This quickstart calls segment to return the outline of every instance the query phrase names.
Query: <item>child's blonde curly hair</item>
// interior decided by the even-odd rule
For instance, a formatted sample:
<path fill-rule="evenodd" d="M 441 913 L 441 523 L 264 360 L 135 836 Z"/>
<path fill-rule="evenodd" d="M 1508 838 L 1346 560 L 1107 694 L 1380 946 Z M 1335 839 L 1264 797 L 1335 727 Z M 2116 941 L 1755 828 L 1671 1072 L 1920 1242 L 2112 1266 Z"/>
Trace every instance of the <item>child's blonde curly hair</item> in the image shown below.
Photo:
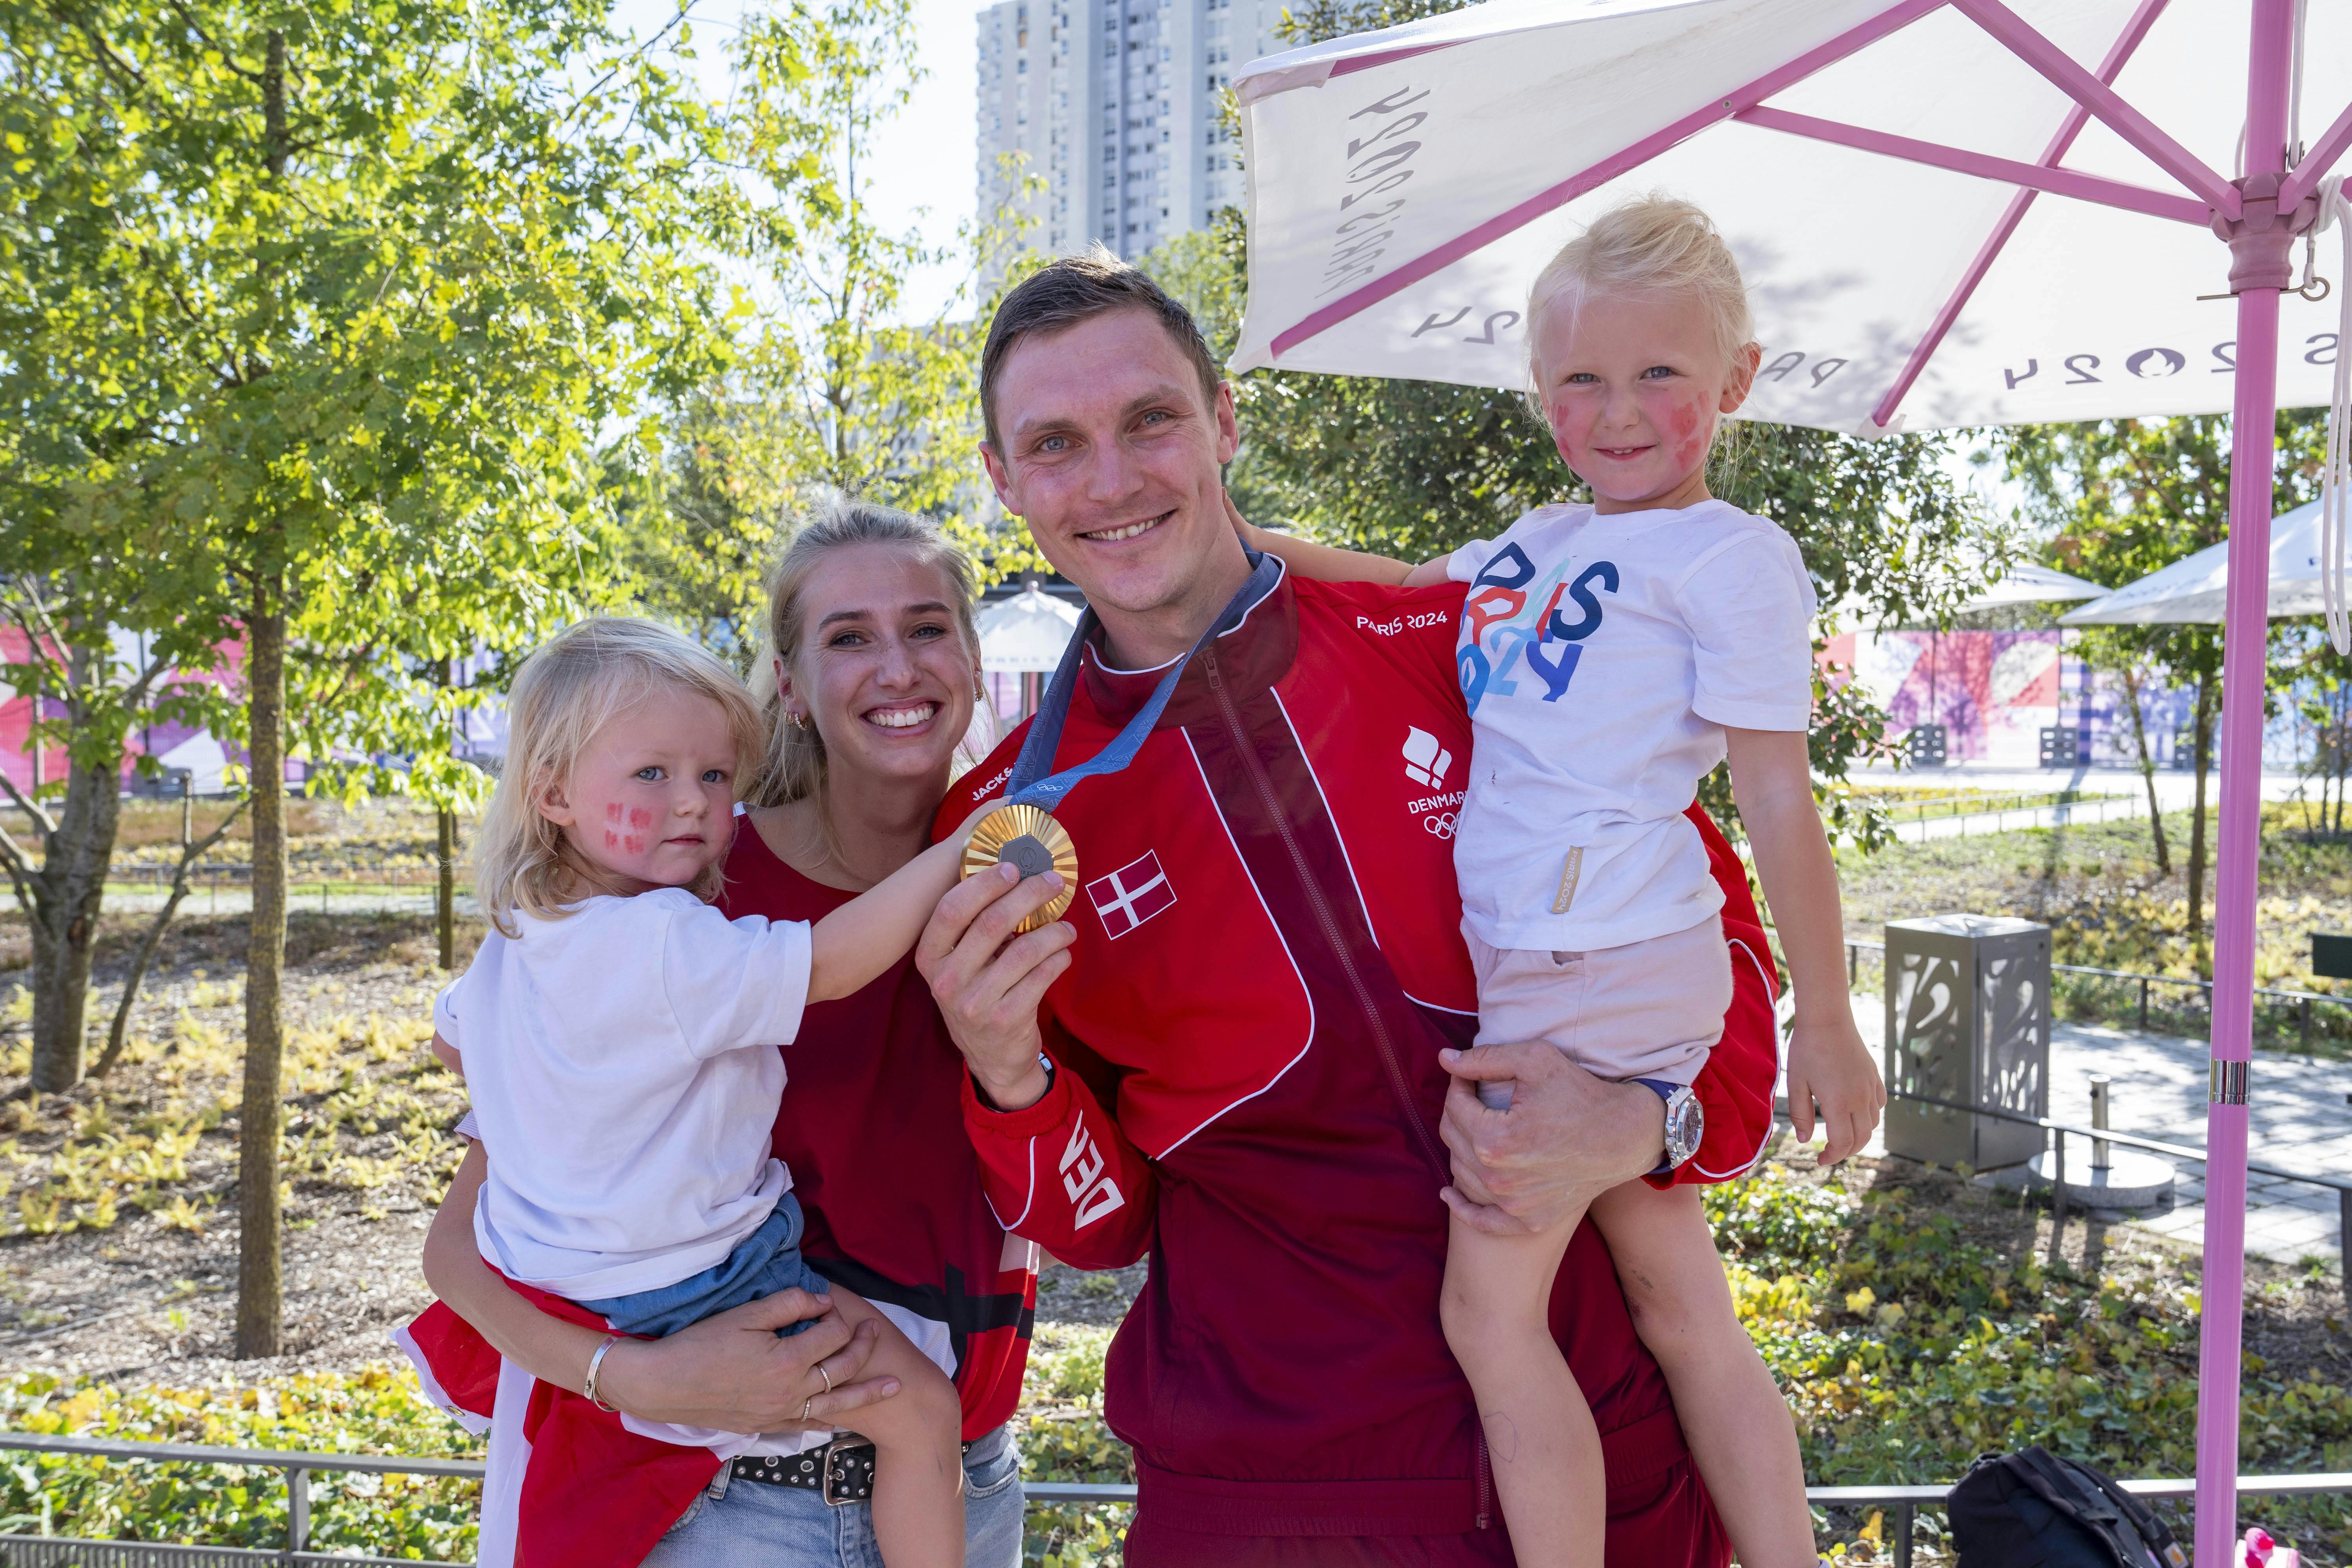
<path fill-rule="evenodd" d="M 736 756 L 736 794 L 740 799 L 755 784 L 764 749 L 762 726 L 753 700 L 740 679 L 713 655 L 672 627 L 638 617 L 596 617 L 568 626 L 530 655 L 516 676 L 508 701 L 509 740 L 505 763 L 475 842 L 476 898 L 498 930 L 511 940 L 520 933 L 513 918 L 518 910 L 543 920 L 562 917 L 588 868 L 568 848 L 563 830 L 539 808 L 550 786 L 567 786 L 581 755 L 612 718 L 651 692 L 668 690 L 709 698 L 726 713 Z M 714 861 L 690 889 L 703 898 L 714 897 L 723 879 L 723 859 Z"/>

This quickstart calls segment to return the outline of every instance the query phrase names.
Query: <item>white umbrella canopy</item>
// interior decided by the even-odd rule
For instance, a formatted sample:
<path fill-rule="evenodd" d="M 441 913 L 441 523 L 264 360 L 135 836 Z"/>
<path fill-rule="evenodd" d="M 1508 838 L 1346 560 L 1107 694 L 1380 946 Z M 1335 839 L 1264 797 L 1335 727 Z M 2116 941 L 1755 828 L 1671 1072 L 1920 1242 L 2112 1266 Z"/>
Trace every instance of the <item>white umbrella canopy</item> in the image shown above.
<path fill-rule="evenodd" d="M 2029 604 L 2094 599 L 2109 594 L 2105 587 L 2053 568 L 2032 563 L 2018 564 L 1997 582 L 1959 606 L 1960 614 Z"/>
<path fill-rule="evenodd" d="M 983 671 L 1004 673 L 1050 673 L 1057 668 L 1063 653 L 1081 617 L 1078 611 L 1043 591 L 1033 582 L 1021 594 L 986 609 L 977 618 Z"/>
<path fill-rule="evenodd" d="M 2210 546 L 2120 588 L 2059 619 L 2063 626 L 2223 623 L 2228 575 L 2228 543 Z M 2323 615 L 2323 601 L 2320 503 L 2315 501 L 2279 515 L 2272 523 L 2267 611 L 2271 618 Z"/>
<path fill-rule="evenodd" d="M 1538 268 L 1583 222 L 1634 193 L 1657 188 L 1698 203 L 1726 233 L 1749 282 L 1765 362 L 1747 416 L 1867 435 L 1904 418 L 1908 428 L 2226 411 L 2232 402 L 2236 326 L 2228 285 L 2228 257 L 2179 180 L 2074 101 L 1969 16 L 1980 0 L 1499 0 L 1427 20 L 1254 61 L 1239 74 L 1250 199 L 1248 309 L 1234 369 L 1266 366 L 1513 387 L 1523 383 L 1527 289 Z M 2162 122 L 2158 134 L 2224 175 L 2236 168 L 2250 50 L 2243 0 L 2013 0 L 2016 18 Z M 2278 325 L 2281 406 L 2327 403 L 2339 310 L 2288 293 Z M 2315 144 L 2352 90 L 2352 5 L 2309 6 L 2302 138 Z M 2137 211 L 2021 191 L 1994 174 L 2059 160 L 2043 181 L 2136 204 Z M 1919 147 L 1989 176 L 1888 156 Z"/>

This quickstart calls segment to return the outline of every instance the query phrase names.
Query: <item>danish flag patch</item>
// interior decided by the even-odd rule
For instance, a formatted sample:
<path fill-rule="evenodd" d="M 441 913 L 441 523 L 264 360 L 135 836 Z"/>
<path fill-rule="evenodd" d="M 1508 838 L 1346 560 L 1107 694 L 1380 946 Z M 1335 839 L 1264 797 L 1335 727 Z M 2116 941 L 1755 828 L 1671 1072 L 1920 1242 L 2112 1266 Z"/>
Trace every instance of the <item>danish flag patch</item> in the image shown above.
<path fill-rule="evenodd" d="M 1148 851 L 1142 857 L 1104 877 L 1086 884 L 1087 892 L 1108 936 L 1116 941 L 1176 902 L 1176 897 L 1154 851 Z"/>

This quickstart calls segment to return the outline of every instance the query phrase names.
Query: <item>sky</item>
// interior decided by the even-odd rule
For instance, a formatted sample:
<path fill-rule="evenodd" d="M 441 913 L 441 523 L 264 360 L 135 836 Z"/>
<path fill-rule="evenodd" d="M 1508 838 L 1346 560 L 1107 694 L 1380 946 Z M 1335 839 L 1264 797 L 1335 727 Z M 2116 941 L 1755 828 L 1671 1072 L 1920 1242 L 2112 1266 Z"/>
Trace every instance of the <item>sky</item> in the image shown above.
<path fill-rule="evenodd" d="M 882 129 L 866 196 L 884 227 L 919 229 L 927 245 L 949 245 L 975 207 L 976 12 L 981 0 L 914 0 L 922 76 L 911 102 Z M 697 0 L 690 13 L 706 91 L 715 97 L 726 91 L 723 46 L 746 7 L 742 0 Z M 929 320 L 945 305 L 961 278 L 958 268 L 939 268 L 908 280 L 901 310 L 908 321 Z M 614 11 L 620 24 L 642 37 L 659 30 L 674 15 L 677 0 L 619 0 Z"/>

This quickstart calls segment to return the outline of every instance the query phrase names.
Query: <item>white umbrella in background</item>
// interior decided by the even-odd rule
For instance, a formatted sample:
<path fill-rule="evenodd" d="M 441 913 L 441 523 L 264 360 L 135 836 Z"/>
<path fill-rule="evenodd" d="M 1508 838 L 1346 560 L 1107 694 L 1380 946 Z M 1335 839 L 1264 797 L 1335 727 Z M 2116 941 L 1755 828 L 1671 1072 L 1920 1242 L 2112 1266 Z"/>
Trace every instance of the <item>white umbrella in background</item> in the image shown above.
<path fill-rule="evenodd" d="M 986 608 L 977 618 L 983 672 L 1020 674 L 1023 718 L 1034 711 L 1041 694 L 1043 678 L 1055 669 L 1081 616 L 1078 610 L 1042 590 L 1034 581 L 1018 595 Z"/>
<path fill-rule="evenodd" d="M 2228 543 L 2207 548 L 2122 587 L 2060 618 L 2063 626 L 2222 623 L 2228 586 Z M 2279 515 L 2273 521 L 2269 545 L 2268 617 L 2321 616 L 2325 611 L 2321 562 L 2321 503 L 2315 501 Z"/>
<path fill-rule="evenodd" d="M 2231 411 L 2235 429 L 2225 692 L 2195 1534 L 2200 1568 L 2222 1568 L 2234 1555 L 2246 1119 L 2273 415 L 2278 405 L 2347 402 L 2352 268 L 2336 267 L 2334 300 L 2297 295 L 2303 237 L 2344 209 L 2331 174 L 2352 138 L 2352 4 L 2254 0 L 1496 0 L 1485 5 L 1257 60 L 1236 75 L 1249 183 L 1248 310 L 1234 364 L 1514 386 L 1521 382 L 1528 284 L 1577 224 L 1641 189 L 1665 188 L 1706 208 L 1732 243 L 1750 285 L 1765 358 L 1748 415 L 1862 435 L 1937 426 Z M 2340 408 L 2332 455 L 2350 437 Z"/>
<path fill-rule="evenodd" d="M 1990 609 L 2037 603 L 2093 599 L 2106 595 L 2110 590 L 2082 578 L 2039 564 L 2025 563 L 2015 566 L 2002 578 L 1959 606 L 1958 613 L 1966 614 Z"/>

